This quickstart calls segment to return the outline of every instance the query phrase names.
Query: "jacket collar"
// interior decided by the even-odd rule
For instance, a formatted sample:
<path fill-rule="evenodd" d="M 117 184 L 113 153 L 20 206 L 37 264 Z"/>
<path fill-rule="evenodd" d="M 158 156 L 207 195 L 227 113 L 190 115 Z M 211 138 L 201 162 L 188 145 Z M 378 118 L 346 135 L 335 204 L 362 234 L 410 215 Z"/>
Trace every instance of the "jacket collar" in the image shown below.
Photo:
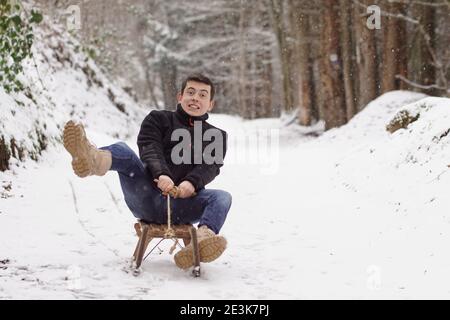
<path fill-rule="evenodd" d="M 209 116 L 208 113 L 203 114 L 205 115 L 199 116 L 192 116 L 185 112 L 182 107 L 181 104 L 177 104 L 176 114 L 178 117 L 185 125 L 193 127 L 194 125 L 194 121 L 205 121 L 207 120 Z"/>

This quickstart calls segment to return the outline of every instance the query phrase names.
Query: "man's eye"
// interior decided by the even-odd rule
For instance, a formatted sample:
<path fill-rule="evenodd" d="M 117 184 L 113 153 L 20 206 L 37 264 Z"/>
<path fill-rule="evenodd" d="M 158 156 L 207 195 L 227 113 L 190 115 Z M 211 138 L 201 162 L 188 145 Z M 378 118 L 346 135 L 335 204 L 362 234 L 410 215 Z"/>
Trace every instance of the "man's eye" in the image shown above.
<path fill-rule="evenodd" d="M 194 91 L 188 91 L 189 96 L 190 95 L 194 95 Z"/>
<path fill-rule="evenodd" d="M 201 98 L 205 98 L 206 96 L 207 95 L 203 93 L 201 94 L 200 95 Z"/>

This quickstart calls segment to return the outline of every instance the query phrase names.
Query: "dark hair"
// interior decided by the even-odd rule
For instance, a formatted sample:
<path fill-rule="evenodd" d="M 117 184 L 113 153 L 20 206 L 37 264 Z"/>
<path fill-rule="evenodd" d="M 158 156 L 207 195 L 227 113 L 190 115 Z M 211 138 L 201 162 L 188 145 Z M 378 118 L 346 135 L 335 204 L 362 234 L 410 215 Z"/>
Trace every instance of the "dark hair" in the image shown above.
<path fill-rule="evenodd" d="M 214 85 L 211 80 L 207 77 L 201 74 L 194 74 L 190 75 L 183 80 L 181 90 L 181 94 L 183 94 L 186 87 L 188 81 L 193 81 L 209 85 L 211 88 L 210 96 L 210 100 L 213 100 L 215 93 L 215 89 Z"/>

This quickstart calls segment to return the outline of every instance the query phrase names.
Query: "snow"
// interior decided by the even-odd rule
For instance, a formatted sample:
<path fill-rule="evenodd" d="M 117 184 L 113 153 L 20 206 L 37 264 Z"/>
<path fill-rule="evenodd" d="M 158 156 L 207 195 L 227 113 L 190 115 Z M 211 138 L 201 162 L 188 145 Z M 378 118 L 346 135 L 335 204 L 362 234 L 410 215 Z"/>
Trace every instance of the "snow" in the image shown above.
<path fill-rule="evenodd" d="M 81 45 L 73 38 L 62 32 L 60 26 L 44 24 L 41 28 L 36 29 L 35 45 L 33 46 L 34 60 L 28 59 L 24 65 L 25 75 L 21 77 L 23 82 L 30 88 L 28 93 L 8 94 L 0 87 L 0 137 L 4 138 L 7 146 L 11 145 L 11 139 L 15 139 L 16 144 L 24 148 L 26 159 L 33 153 L 39 153 L 38 135 L 42 134 L 50 145 L 60 144 L 61 129 L 66 121 L 70 118 L 77 121 L 82 120 L 88 128 L 101 126 L 104 133 L 117 137 L 126 138 L 132 136 L 138 128 L 129 125 L 142 120 L 150 110 L 139 105 L 121 88 L 116 85 L 102 73 L 91 59 L 81 52 Z M 123 105 L 124 112 L 120 111 L 116 105 Z"/>
<path fill-rule="evenodd" d="M 233 196 L 233 204 L 221 233 L 228 239 L 229 245 L 223 256 L 213 263 L 202 264 L 202 278 L 196 278 L 176 267 L 169 252 L 172 243 L 166 240 L 143 262 L 141 274 L 136 278 L 130 271 L 130 259 L 137 241 L 133 226 L 135 220 L 124 202 L 117 173 L 111 171 L 104 177 L 77 178 L 72 172 L 70 156 L 60 144 L 63 124 L 70 119 L 83 122 L 90 140 L 99 147 L 123 140 L 137 152 L 136 137 L 141 121 L 150 110 L 137 105 L 125 92 L 111 81 L 77 48 L 79 44 L 54 26 L 39 29 L 35 54 L 44 91 L 32 62 L 26 68 L 25 82 L 31 85 L 32 99 L 22 94 L 8 95 L 0 88 L 0 129 L 8 145 L 12 137 L 30 152 L 36 150 L 37 130 L 47 136 L 49 144 L 37 161 L 10 159 L 10 170 L 0 173 L 0 299 L 347 299 L 389 299 L 450 298 L 448 244 L 450 240 L 449 190 L 450 180 L 450 99 L 433 97 L 406 91 L 389 92 L 374 100 L 345 126 L 324 132 L 323 122 L 306 129 L 293 123 L 294 115 L 249 121 L 233 116 L 212 114 L 209 122 L 229 132 L 229 148 L 221 174 L 207 187 L 228 190 Z M 420 117 L 407 127 L 390 134 L 385 126 L 403 109 Z M 114 103 L 125 104 L 125 114 Z M 108 89 L 115 95 L 112 102 Z"/>
<path fill-rule="evenodd" d="M 212 114 L 210 122 L 230 132 L 230 150 L 221 174 L 209 187 L 225 189 L 233 194 L 233 204 L 222 232 L 229 242 L 228 250 L 215 262 L 202 265 L 202 278 L 193 278 L 189 272 L 177 269 L 169 252 L 170 241 L 163 242 L 143 264 L 140 276 L 134 278 L 129 269 L 130 257 L 137 240 L 133 228 L 134 219 L 124 203 L 117 174 L 111 171 L 104 177 L 77 178 L 71 171 L 70 156 L 58 143 L 50 147 L 37 162 L 27 161 L 0 175 L 3 186 L 11 183 L 11 190 L 3 190 L 0 209 L 0 299 L 276 299 L 351 298 L 361 299 L 450 298 L 450 285 L 446 280 L 450 262 L 447 245 L 450 240 L 450 225 L 448 189 L 450 178 L 447 166 L 450 162 L 450 135 L 440 136 L 449 129 L 450 99 L 429 97 L 409 92 L 390 92 L 372 102 L 346 126 L 326 132 L 318 138 L 307 134 L 301 135 L 303 128 L 294 125 L 284 126 L 280 118 L 246 121 L 236 117 Z M 277 130 L 279 163 L 273 173 L 260 174 L 264 162 L 230 161 L 236 154 L 257 151 L 258 146 L 238 142 L 256 132 L 267 138 L 273 130 Z M 404 109 L 421 113 L 419 120 L 390 135 L 385 128 L 396 113 Z M 87 128 L 88 137 L 99 146 L 118 141 L 109 132 L 111 125 L 105 123 Z M 126 141 L 136 151 L 136 136 Z M 137 128 L 140 122 L 129 124 Z"/>

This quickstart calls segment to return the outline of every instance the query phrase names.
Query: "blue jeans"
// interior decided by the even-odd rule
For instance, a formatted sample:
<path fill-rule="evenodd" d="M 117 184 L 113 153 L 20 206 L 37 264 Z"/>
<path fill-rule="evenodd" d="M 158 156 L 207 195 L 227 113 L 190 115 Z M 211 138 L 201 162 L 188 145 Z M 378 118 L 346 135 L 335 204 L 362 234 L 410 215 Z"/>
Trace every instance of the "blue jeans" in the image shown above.
<path fill-rule="evenodd" d="M 111 151 L 112 157 L 112 165 L 110 170 L 118 172 L 123 193 L 127 205 L 135 217 L 150 223 L 167 224 L 167 196 L 163 196 L 160 189 L 156 185 L 151 176 L 145 168 L 141 160 L 129 146 L 122 142 L 111 145 L 99 149 Z M 228 212 L 231 206 L 232 198 L 228 192 L 220 190 L 208 189 L 202 189 L 198 191 L 196 196 L 183 199 L 175 199 L 171 198 L 171 217 L 173 224 L 198 223 L 198 226 L 205 225 L 218 234 L 225 221 Z"/>

